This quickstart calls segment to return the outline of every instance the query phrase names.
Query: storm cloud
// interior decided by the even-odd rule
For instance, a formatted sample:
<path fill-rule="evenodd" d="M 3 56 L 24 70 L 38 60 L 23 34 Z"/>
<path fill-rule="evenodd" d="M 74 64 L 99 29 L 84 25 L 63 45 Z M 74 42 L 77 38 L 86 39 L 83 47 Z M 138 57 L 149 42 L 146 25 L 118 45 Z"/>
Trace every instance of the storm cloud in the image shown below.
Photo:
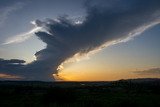
<path fill-rule="evenodd" d="M 16 65 L 14 73 L 9 70 L 2 69 L 6 72 L 20 75 L 26 79 L 31 80 L 52 80 L 53 78 L 52 74 L 58 74 L 58 70 L 59 66 L 71 58 L 84 55 L 89 54 L 102 49 L 110 45 L 116 44 L 121 42 L 125 42 L 142 33 L 146 30 L 160 23 L 160 0 L 145 1 L 147 0 L 133 0 L 135 1 L 122 0 L 124 1 L 118 0 L 113 1 L 109 0 L 101 4 L 89 2 L 85 2 L 85 6 L 87 14 L 85 18 L 81 23 L 77 23 L 73 20 L 66 16 L 61 16 L 56 19 L 46 19 L 45 21 L 37 20 L 34 22 L 37 27 L 43 27 L 44 31 L 37 31 L 36 36 L 46 44 L 46 48 L 37 52 L 35 55 L 36 57 L 36 61 L 34 61 L 29 64 L 24 65 L 22 64 Z M 0 65 L 0 71 L 2 68 Z"/>

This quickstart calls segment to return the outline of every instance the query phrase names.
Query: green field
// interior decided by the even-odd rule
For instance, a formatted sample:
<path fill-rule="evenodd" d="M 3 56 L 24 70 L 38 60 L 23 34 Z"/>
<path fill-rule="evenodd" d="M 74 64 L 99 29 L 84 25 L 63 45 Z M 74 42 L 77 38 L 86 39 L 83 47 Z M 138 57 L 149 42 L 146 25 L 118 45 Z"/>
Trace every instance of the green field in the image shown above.
<path fill-rule="evenodd" d="M 0 84 L 0 107 L 160 107 L 160 80 L 158 79 L 140 79 L 138 80 L 125 80 L 110 82 L 40 82 L 36 81 L 32 82 L 22 81 L 1 81 Z"/>

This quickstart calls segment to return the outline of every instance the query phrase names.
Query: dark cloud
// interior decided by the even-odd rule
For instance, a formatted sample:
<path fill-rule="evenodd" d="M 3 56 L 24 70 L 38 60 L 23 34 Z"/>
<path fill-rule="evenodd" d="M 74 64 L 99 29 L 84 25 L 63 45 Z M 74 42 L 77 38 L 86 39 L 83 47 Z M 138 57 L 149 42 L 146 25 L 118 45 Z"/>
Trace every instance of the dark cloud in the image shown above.
<path fill-rule="evenodd" d="M 4 72 L 10 71 L 8 72 L 13 71 L 15 71 L 13 70 L 18 71 L 16 70 L 22 67 L 26 65 L 24 65 L 25 61 L 23 60 L 14 59 L 8 60 L 0 59 L 0 72 L 6 71 Z"/>
<path fill-rule="evenodd" d="M 12 59 L 8 60 L 0 59 L 0 66 L 4 65 L 13 64 L 22 64 L 26 62 L 23 60 L 16 59 Z"/>
<path fill-rule="evenodd" d="M 65 16 L 60 17 L 56 20 L 48 19 L 45 21 L 36 20 L 35 23 L 38 27 L 42 27 L 48 31 L 46 32 L 37 32 L 36 35 L 47 45 L 45 49 L 41 50 L 35 54 L 37 60 L 20 68 L 24 71 L 22 75 L 28 79 L 33 80 L 52 80 L 52 73 L 57 74 L 58 72 L 57 67 L 65 61 L 77 54 L 81 55 L 86 54 L 92 51 L 105 47 L 105 46 L 125 41 L 141 33 L 148 28 L 159 23 L 160 21 L 160 1 L 158 0 L 149 1 L 143 0 L 138 0 L 130 1 L 126 0 L 122 1 L 118 0 L 114 1 L 108 0 L 109 1 L 104 1 L 105 3 L 101 3 L 97 6 L 97 1 L 94 3 L 86 2 L 85 7 L 87 11 L 87 15 L 85 19 L 81 24 L 77 24 L 72 20 Z M 103 6 L 102 4 L 107 4 Z"/>
<path fill-rule="evenodd" d="M 140 75 L 160 75 L 160 68 L 152 68 L 150 69 L 138 71 L 137 71 L 132 72 Z"/>
<path fill-rule="evenodd" d="M 24 63 L 26 62 L 24 60 L 14 59 L 9 60 L 5 60 L 0 58 L 0 73 L 9 73 L 7 72 L 12 73 L 12 71 L 15 72 L 17 72 L 17 70 L 25 66 Z"/>

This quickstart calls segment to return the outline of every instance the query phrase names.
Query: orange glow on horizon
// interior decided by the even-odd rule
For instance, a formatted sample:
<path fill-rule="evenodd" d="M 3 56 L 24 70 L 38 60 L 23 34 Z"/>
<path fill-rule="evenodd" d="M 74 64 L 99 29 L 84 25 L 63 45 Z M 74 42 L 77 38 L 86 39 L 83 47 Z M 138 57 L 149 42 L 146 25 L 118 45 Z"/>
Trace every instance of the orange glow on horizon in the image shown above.
<path fill-rule="evenodd" d="M 77 70 L 76 72 L 76 69 L 74 70 L 65 69 L 61 71 L 58 74 L 58 79 L 60 79 L 62 81 L 112 81 L 124 79 L 128 79 L 141 78 L 159 78 L 159 76 L 155 75 L 139 75 L 132 72 L 124 71 L 101 71 L 97 72 L 93 70 L 90 69 L 89 71 L 89 69 L 85 71 L 83 70 Z"/>

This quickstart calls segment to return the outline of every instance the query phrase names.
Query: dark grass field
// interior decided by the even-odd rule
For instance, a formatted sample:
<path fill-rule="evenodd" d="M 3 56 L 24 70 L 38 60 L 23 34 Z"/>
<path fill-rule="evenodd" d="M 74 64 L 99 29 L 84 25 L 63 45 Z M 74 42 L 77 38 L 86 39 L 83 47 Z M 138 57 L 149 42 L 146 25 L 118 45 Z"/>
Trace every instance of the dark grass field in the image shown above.
<path fill-rule="evenodd" d="M 0 81 L 0 107 L 160 107 L 160 79 L 136 79 L 134 80 L 123 80 L 111 82 L 49 82 L 29 81 Z"/>

